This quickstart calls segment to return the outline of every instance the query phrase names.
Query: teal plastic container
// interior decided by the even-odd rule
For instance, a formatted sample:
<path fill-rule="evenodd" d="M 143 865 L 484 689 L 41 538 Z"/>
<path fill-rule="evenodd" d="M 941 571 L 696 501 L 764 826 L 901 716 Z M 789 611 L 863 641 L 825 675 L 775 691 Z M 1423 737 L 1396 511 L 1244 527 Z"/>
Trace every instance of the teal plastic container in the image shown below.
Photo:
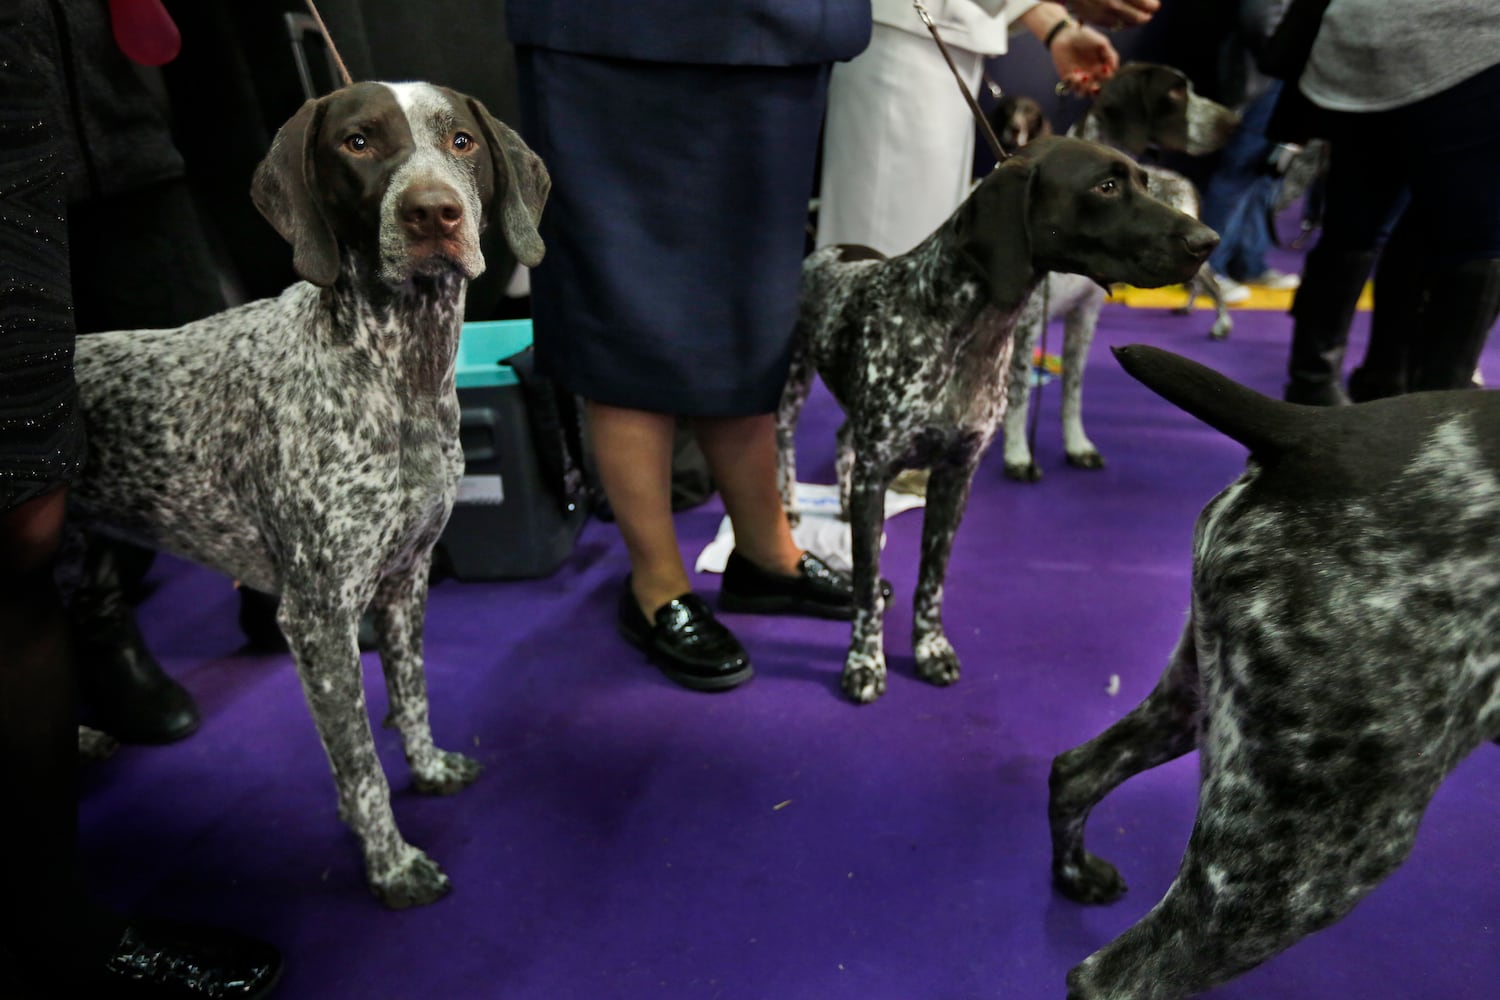
<path fill-rule="evenodd" d="M 463 325 L 457 358 L 456 383 L 459 389 L 489 386 L 518 385 L 518 380 L 513 370 L 500 362 L 524 350 L 532 344 L 532 322 L 528 319 L 514 320 L 471 322 Z"/>
<path fill-rule="evenodd" d="M 465 460 L 465 472 L 453 510 L 435 551 L 435 566 L 440 574 L 472 581 L 541 577 L 554 572 L 571 552 L 586 514 L 580 506 L 561 500 L 557 485 L 544 482 L 525 392 L 513 368 L 502 362 L 526 350 L 531 345 L 532 327 L 530 320 L 467 322 L 462 329 L 456 365 L 456 380 L 460 409 L 460 438 Z"/>

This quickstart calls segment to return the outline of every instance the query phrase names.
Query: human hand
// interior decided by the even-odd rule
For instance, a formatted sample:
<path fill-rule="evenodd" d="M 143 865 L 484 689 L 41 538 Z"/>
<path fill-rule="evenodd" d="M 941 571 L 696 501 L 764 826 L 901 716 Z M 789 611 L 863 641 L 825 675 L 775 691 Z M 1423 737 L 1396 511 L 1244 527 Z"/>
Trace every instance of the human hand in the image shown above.
<path fill-rule="evenodd" d="M 1067 28 L 1058 34 L 1049 50 L 1061 81 L 1077 96 L 1091 96 L 1099 91 L 1103 82 L 1111 77 L 1120 65 L 1120 57 L 1108 38 L 1096 30 L 1082 25 L 1075 25 Z"/>
<path fill-rule="evenodd" d="M 1087 23 L 1109 30 L 1138 26 L 1147 23 L 1160 8 L 1160 0 L 1072 0 L 1068 5 L 1076 16 Z"/>

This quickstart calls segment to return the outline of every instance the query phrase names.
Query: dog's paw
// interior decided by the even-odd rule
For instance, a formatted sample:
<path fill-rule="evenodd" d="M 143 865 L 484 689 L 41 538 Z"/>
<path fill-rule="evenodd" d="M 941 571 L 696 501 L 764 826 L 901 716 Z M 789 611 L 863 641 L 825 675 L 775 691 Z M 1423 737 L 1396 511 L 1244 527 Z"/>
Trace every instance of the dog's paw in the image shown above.
<path fill-rule="evenodd" d="M 847 663 L 841 677 L 841 688 L 849 699 L 860 704 L 867 704 L 876 700 L 885 692 L 887 683 L 884 662 L 874 665 L 863 663 L 856 665 Z"/>
<path fill-rule="evenodd" d="M 118 750 L 120 744 L 116 739 L 108 734 L 81 724 L 78 728 L 78 758 L 81 763 L 102 761 L 108 758 Z"/>
<path fill-rule="evenodd" d="M 1106 465 L 1103 457 L 1095 449 L 1083 452 L 1066 454 L 1066 459 L 1069 465 L 1081 469 L 1102 469 Z"/>
<path fill-rule="evenodd" d="M 432 764 L 413 771 L 413 789 L 422 795 L 451 795 L 471 784 L 483 770 L 482 765 L 476 760 L 455 752 L 437 751 Z"/>
<path fill-rule="evenodd" d="M 1004 469 L 1004 473 L 1008 479 L 1020 482 L 1033 483 L 1040 481 L 1043 474 L 1041 469 L 1033 460 L 1024 464 L 1006 462 Z"/>
<path fill-rule="evenodd" d="M 1211 328 L 1209 334 L 1210 339 L 1217 341 L 1221 341 L 1227 339 L 1231 332 L 1233 327 L 1232 320 L 1226 317 L 1215 322 Z"/>
<path fill-rule="evenodd" d="M 1128 889 L 1125 882 L 1114 865 L 1092 854 L 1085 852 L 1081 866 L 1068 862 L 1053 865 L 1054 884 L 1063 895 L 1079 903 L 1094 904 L 1110 903 L 1122 897 Z"/>
<path fill-rule="evenodd" d="M 379 900 L 391 909 L 400 909 L 429 904 L 445 896 L 452 888 L 451 882 L 434 861 L 421 851 L 412 847 L 410 856 L 389 875 L 380 877 L 372 875 L 370 881 L 371 889 Z"/>
<path fill-rule="evenodd" d="M 938 686 L 949 686 L 958 680 L 961 672 L 959 659 L 949 640 L 941 635 L 933 635 L 920 640 L 916 644 L 915 653 L 917 674 L 925 681 Z"/>

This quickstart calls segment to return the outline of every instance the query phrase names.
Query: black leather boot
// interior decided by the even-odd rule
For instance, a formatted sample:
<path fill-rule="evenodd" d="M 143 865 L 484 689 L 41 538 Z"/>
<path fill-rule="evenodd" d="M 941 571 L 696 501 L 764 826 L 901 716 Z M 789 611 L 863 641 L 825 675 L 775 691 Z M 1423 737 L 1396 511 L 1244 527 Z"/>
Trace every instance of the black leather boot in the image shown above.
<path fill-rule="evenodd" d="M 1422 329 L 1412 349 L 1410 387 L 1414 391 L 1470 388 L 1481 351 L 1500 311 L 1500 260 L 1482 259 L 1463 262 L 1429 276 L 1427 301 Z"/>
<path fill-rule="evenodd" d="M 145 645 L 122 585 L 120 554 L 114 542 L 91 537 L 82 578 L 71 602 L 70 613 L 80 693 L 88 722 L 124 743 L 159 744 L 177 741 L 195 732 L 201 717 L 193 698 L 180 684 L 165 673 Z"/>
<path fill-rule="evenodd" d="M 1408 391 L 1408 373 L 1411 345 L 1422 329 L 1428 277 L 1422 254 L 1422 243 L 1409 216 L 1404 217 L 1380 254 L 1374 277 L 1374 303 L 1370 327 L 1370 336 L 1362 363 L 1349 375 L 1348 394 L 1355 403 L 1403 394 Z"/>
<path fill-rule="evenodd" d="M 1327 250 L 1320 244 L 1307 255 L 1301 283 L 1296 293 L 1291 310 L 1294 323 L 1288 370 L 1289 380 L 1283 396 L 1289 402 L 1327 406 L 1348 404 L 1349 400 L 1342 387 L 1342 365 L 1351 322 L 1374 258 L 1374 253 Z"/>

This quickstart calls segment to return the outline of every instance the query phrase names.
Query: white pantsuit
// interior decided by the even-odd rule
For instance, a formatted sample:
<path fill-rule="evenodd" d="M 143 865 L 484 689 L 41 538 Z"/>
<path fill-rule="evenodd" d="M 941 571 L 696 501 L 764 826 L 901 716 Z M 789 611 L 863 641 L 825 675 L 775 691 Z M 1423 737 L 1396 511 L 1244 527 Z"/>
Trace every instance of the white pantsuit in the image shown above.
<path fill-rule="evenodd" d="M 908 0 L 874 0 L 875 25 L 869 48 L 850 62 L 835 64 L 829 88 L 818 218 L 817 245 L 848 243 L 868 246 L 890 255 L 906 252 L 937 228 L 967 195 L 970 185 L 976 125 L 941 53 Z M 1008 34 L 1015 19 L 1035 5 L 1035 0 L 929 0 L 928 7 L 971 94 L 981 84 L 984 58 L 1006 51 Z"/>

